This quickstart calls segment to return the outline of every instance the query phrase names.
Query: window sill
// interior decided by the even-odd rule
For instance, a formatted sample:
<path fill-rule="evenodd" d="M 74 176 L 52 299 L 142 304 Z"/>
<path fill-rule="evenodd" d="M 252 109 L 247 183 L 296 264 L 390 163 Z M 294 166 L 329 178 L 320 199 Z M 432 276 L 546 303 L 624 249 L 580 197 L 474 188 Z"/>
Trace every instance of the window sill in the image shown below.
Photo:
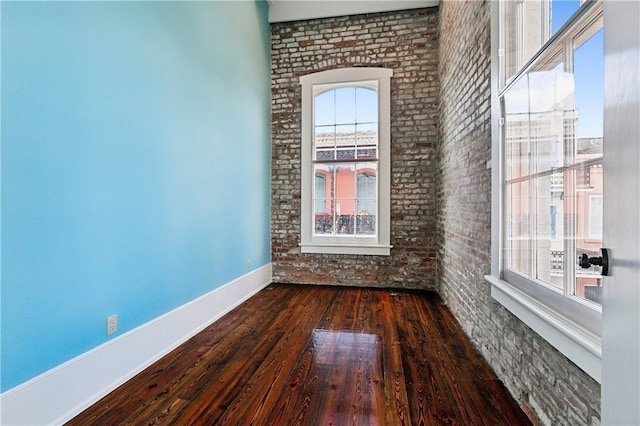
<path fill-rule="evenodd" d="M 491 295 L 497 301 L 588 374 L 597 381 L 601 382 L 601 337 L 574 322 L 557 311 L 551 309 L 534 298 L 520 290 L 516 287 L 494 276 L 489 275 L 484 277 L 491 285 Z"/>
<path fill-rule="evenodd" d="M 391 245 L 369 245 L 347 244 L 300 244 L 301 249 L 301 253 L 332 254 L 342 254 L 367 255 L 390 256 Z"/>

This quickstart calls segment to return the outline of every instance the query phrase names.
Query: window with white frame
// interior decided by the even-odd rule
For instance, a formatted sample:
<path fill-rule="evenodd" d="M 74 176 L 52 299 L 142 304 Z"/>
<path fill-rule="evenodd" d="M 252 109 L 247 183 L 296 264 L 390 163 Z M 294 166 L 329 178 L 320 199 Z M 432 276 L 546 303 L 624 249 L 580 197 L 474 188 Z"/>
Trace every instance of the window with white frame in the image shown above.
<path fill-rule="evenodd" d="M 301 77 L 302 95 L 301 217 L 301 249 L 303 253 L 320 253 L 390 255 L 390 81 L 392 70 L 383 68 L 346 68 L 318 72 Z"/>
<path fill-rule="evenodd" d="M 494 250 L 491 280 L 494 297 L 599 381 L 601 305 L 598 292 L 592 289 L 602 285 L 600 267 L 581 268 L 578 261 L 581 255 L 598 256 L 602 241 L 602 168 L 604 89 L 604 27 L 601 1 L 508 0 L 494 4 L 493 21 L 494 41 L 497 45 L 493 68 L 494 112 L 497 124 L 494 128 L 494 150 L 495 166 L 493 177 L 495 223 L 499 226 L 493 237 Z"/>

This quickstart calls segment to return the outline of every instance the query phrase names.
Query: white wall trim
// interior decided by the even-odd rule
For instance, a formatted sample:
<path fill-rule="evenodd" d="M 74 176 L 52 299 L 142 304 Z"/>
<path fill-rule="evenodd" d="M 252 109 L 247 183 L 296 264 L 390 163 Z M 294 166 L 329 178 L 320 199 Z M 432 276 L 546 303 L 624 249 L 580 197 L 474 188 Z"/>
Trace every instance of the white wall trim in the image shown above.
<path fill-rule="evenodd" d="M 271 283 L 273 266 L 269 263 L 120 336 L 58 366 L 0 395 L 0 425 L 40 425 L 61 424 L 69 420 L 82 411 L 221 317 Z"/>
<path fill-rule="evenodd" d="M 343 254 L 366 255 L 389 256 L 390 252 L 393 247 L 392 245 L 359 245 L 355 244 L 351 245 L 345 244 L 338 245 L 332 244 L 300 244 L 301 249 L 301 253 L 330 254 Z"/>
<path fill-rule="evenodd" d="M 491 285 L 491 293 L 492 297 L 584 371 L 597 381 L 601 383 L 601 375 L 602 365 L 601 361 L 602 345 L 600 336 L 590 331 L 518 289 L 509 283 L 489 275 L 484 277 Z"/>

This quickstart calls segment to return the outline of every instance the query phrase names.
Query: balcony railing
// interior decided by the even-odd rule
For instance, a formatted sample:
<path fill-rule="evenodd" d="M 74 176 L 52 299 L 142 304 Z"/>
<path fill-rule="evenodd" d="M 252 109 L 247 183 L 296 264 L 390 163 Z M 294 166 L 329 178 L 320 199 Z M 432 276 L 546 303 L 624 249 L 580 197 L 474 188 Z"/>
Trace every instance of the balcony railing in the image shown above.
<path fill-rule="evenodd" d="M 336 215 L 334 224 L 332 215 L 328 213 L 315 213 L 315 235 L 330 235 L 334 234 L 334 229 L 336 235 L 359 235 L 370 236 L 375 235 L 376 229 L 376 216 L 364 214 L 350 215 Z"/>

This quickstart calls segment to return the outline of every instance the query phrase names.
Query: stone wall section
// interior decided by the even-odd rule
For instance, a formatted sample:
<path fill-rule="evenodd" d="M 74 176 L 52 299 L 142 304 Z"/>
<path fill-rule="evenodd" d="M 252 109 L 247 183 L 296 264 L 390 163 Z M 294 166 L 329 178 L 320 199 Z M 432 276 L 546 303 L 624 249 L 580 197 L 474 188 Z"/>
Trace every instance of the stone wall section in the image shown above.
<path fill-rule="evenodd" d="M 441 86 L 439 112 L 440 135 L 439 156 L 438 227 L 439 231 L 438 276 L 440 294 L 473 342 L 530 417 L 546 425 L 595 425 L 600 423 L 600 385 L 504 308 L 492 299 L 489 285 L 482 276 L 490 273 L 491 205 L 491 172 L 486 163 L 491 159 L 490 98 L 490 1 L 465 2 L 444 0 L 440 2 L 440 48 L 439 73 Z"/>
<path fill-rule="evenodd" d="M 272 259 L 274 282 L 382 287 L 436 289 L 436 169 L 438 69 L 438 8 L 429 8 L 395 12 L 381 13 L 273 24 L 271 33 L 272 79 Z M 300 254 L 300 229 L 301 88 L 298 77 L 312 72 L 354 66 L 384 67 L 393 69 L 391 88 L 391 242 L 393 246 L 391 256 L 376 256 Z"/>

